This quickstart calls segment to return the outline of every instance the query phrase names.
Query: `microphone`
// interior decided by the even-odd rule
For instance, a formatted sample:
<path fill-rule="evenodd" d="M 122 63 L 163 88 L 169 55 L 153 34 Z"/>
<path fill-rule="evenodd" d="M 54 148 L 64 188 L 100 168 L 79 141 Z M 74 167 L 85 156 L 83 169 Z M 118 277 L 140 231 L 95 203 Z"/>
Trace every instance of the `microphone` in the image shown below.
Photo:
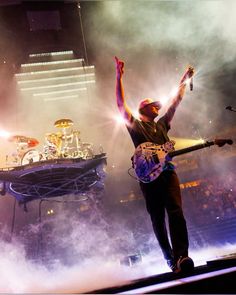
<path fill-rule="evenodd" d="M 236 109 L 231 106 L 228 106 L 224 109 L 231 111 L 236 112 Z"/>
<path fill-rule="evenodd" d="M 190 91 L 193 91 L 193 77 L 191 77 L 189 87 L 190 85 Z"/>
<path fill-rule="evenodd" d="M 190 91 L 194 90 L 193 89 L 193 80 L 194 68 L 191 66 L 190 65 L 188 69 L 189 73 L 189 77 L 190 81 L 189 83 Z"/>

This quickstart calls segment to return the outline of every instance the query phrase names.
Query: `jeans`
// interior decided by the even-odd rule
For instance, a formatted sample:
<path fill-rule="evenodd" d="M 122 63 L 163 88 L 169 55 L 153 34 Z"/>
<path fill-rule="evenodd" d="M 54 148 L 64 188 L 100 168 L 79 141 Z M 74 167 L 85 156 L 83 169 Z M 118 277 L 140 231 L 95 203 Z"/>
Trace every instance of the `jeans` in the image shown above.
<path fill-rule="evenodd" d="M 149 183 L 144 183 L 140 182 L 140 186 L 144 196 L 146 203 L 147 210 L 150 215 L 154 231 L 162 251 L 165 259 L 174 259 L 176 262 L 180 256 L 188 256 L 188 250 L 189 244 L 186 223 L 183 213 L 181 195 L 178 177 L 174 170 L 166 170 L 161 173 L 157 179 Z M 169 241 L 165 218 L 165 212 L 167 212 L 168 218 L 169 231 L 170 241 Z"/>

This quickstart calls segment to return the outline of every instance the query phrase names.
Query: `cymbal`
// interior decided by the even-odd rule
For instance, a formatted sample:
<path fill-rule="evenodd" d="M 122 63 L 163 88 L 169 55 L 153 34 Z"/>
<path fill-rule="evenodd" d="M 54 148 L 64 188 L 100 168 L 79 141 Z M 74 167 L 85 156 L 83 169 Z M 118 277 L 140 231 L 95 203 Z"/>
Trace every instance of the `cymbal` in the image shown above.
<path fill-rule="evenodd" d="M 53 138 L 55 138 L 59 136 L 55 133 L 46 133 L 45 137 L 48 139 Z"/>
<path fill-rule="evenodd" d="M 11 136 L 10 136 L 8 140 L 11 142 L 20 143 L 27 143 L 28 139 L 28 137 L 21 135 L 13 135 Z"/>
<path fill-rule="evenodd" d="M 18 144 L 27 144 L 28 147 L 34 147 L 39 144 L 39 141 L 37 139 L 24 136 L 20 135 L 14 135 L 9 138 L 10 143 L 11 142 L 14 142 Z"/>
<path fill-rule="evenodd" d="M 47 142 L 55 145 L 58 147 L 61 143 L 62 139 L 61 137 L 62 137 L 61 133 L 46 133 L 45 138 Z"/>
<path fill-rule="evenodd" d="M 56 127 L 59 128 L 67 128 L 73 125 L 73 121 L 70 119 L 60 119 L 58 120 L 54 123 L 55 128 Z"/>

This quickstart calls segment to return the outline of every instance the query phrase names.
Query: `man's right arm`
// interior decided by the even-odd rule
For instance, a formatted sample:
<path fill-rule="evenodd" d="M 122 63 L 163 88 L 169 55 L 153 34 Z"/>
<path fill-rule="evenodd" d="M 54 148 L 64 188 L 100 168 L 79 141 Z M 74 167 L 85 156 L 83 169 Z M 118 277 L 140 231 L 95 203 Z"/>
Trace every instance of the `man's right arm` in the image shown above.
<path fill-rule="evenodd" d="M 116 65 L 116 92 L 117 104 L 120 111 L 124 119 L 128 121 L 129 122 L 131 121 L 132 115 L 131 111 L 127 105 L 125 99 L 124 90 L 123 85 L 122 78 L 124 71 L 124 62 L 115 57 Z"/>

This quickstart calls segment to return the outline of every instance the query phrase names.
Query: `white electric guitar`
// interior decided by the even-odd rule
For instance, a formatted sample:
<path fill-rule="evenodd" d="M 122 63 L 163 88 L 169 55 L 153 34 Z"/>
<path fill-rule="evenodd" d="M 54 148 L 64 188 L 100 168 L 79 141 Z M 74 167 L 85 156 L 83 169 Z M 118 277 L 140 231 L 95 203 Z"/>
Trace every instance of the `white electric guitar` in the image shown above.
<path fill-rule="evenodd" d="M 167 142 L 163 145 L 159 145 L 151 142 L 145 142 L 139 145 L 135 150 L 135 152 L 132 158 L 133 167 L 138 178 L 141 182 L 148 183 L 153 181 L 158 178 L 158 177 L 165 168 L 166 162 L 171 161 L 172 158 L 178 155 L 184 154 L 192 151 L 212 146 L 213 145 L 217 145 L 221 147 L 226 144 L 231 144 L 234 142 L 230 139 L 216 139 L 213 141 L 207 141 L 204 143 L 178 150 L 174 151 L 174 142 L 172 141 Z"/>

